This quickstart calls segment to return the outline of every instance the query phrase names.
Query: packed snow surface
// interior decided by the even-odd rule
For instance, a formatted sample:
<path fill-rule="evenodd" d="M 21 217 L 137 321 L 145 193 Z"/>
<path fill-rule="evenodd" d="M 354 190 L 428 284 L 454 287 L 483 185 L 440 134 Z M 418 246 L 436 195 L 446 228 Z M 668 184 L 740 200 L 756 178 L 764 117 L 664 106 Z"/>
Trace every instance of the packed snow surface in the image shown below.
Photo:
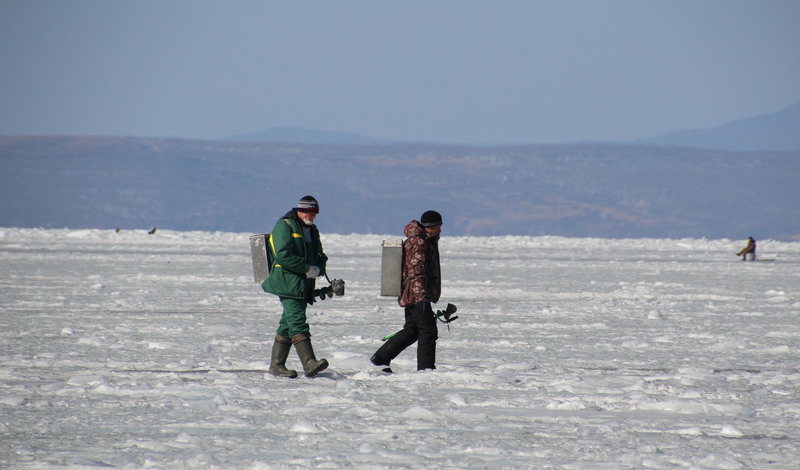
<path fill-rule="evenodd" d="M 346 279 L 346 294 L 308 308 L 316 356 L 328 358 L 331 367 L 315 378 L 280 379 L 265 373 L 281 308 L 278 299 L 265 293 L 253 281 L 248 234 L 199 232 L 0 229 L 0 468 L 116 467 L 127 468 L 339 468 L 790 469 L 800 461 L 800 243 L 759 241 L 759 256 L 773 261 L 742 262 L 735 254 L 746 240 L 586 239 L 543 237 L 442 237 L 443 296 L 438 306 L 457 304 L 459 320 L 440 327 L 436 371 L 417 371 L 414 345 L 393 362 L 394 375 L 384 374 L 368 360 L 385 335 L 400 329 L 403 315 L 394 298 L 379 297 L 380 248 L 383 236 L 326 234 L 322 228 L 330 278 Z M 287 366 L 302 369 L 293 351 Z"/>

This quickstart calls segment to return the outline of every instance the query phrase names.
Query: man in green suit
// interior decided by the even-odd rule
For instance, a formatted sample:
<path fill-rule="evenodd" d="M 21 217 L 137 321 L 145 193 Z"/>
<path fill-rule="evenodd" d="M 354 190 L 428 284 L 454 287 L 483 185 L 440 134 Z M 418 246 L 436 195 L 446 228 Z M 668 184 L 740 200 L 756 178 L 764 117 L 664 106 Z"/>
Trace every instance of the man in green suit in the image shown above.
<path fill-rule="evenodd" d="M 314 223 L 319 210 L 319 204 L 313 196 L 304 196 L 295 207 L 278 220 L 270 236 L 268 249 L 271 251 L 272 263 L 269 276 L 262 284 L 263 291 L 279 296 L 283 309 L 272 352 L 270 373 L 274 375 L 295 378 L 298 372 L 286 368 L 285 363 L 293 344 L 303 365 L 305 376 L 312 377 L 328 367 L 327 359 L 316 360 L 310 338 L 310 330 L 306 316 L 306 307 L 313 303 L 316 296 L 323 298 L 332 296 L 332 288 L 315 289 L 315 278 L 325 274 L 327 258 L 323 251 L 318 230 Z"/>

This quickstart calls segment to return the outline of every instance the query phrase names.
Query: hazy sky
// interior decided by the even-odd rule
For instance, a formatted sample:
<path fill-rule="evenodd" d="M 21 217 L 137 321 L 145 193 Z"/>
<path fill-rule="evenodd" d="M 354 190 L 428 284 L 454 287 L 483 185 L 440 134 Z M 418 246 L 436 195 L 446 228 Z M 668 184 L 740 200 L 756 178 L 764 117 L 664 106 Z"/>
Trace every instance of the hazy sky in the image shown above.
<path fill-rule="evenodd" d="M 586 1 L 423 0 L 385 1 L 145 0 L 0 0 L 0 134 L 67 134 L 169 136 L 214 139 L 283 125 L 355 133 L 377 138 L 464 143 L 526 142 L 530 143 L 636 139 L 687 128 L 710 127 L 745 117 L 774 112 L 800 101 L 800 1 L 750 0 Z"/>

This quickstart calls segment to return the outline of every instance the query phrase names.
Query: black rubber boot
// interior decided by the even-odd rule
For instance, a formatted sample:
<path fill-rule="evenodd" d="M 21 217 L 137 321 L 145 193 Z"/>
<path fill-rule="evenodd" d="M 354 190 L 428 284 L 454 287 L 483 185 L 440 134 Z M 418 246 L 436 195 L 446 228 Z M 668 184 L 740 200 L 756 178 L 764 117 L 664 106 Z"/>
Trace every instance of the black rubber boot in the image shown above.
<path fill-rule="evenodd" d="M 285 364 L 291 349 L 291 341 L 287 338 L 277 335 L 276 336 L 273 346 L 269 373 L 276 376 L 295 378 L 298 376 L 297 372 L 286 368 Z"/>
<path fill-rule="evenodd" d="M 306 377 L 312 377 L 316 375 L 327 368 L 329 364 L 326 359 L 317 360 L 314 353 L 312 343 L 311 345 L 310 337 L 304 334 L 297 334 L 292 337 L 292 342 L 302 363 Z"/>
<path fill-rule="evenodd" d="M 388 374 L 394 373 L 390 367 L 390 361 L 382 358 L 379 355 L 377 351 L 370 359 L 371 363 L 376 366 L 387 366 L 381 371 Z"/>

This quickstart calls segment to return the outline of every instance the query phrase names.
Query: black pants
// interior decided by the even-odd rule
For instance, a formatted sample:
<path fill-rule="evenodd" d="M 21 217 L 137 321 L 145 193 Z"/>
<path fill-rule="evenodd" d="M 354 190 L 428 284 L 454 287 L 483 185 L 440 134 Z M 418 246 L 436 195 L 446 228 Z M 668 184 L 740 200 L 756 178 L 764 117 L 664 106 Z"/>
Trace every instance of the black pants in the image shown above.
<path fill-rule="evenodd" d="M 438 328 L 430 302 L 421 302 L 405 307 L 405 322 L 404 327 L 379 348 L 376 354 L 387 365 L 404 350 L 418 340 L 417 363 L 417 370 L 435 369 L 436 349 L 436 342 L 438 338 Z"/>

